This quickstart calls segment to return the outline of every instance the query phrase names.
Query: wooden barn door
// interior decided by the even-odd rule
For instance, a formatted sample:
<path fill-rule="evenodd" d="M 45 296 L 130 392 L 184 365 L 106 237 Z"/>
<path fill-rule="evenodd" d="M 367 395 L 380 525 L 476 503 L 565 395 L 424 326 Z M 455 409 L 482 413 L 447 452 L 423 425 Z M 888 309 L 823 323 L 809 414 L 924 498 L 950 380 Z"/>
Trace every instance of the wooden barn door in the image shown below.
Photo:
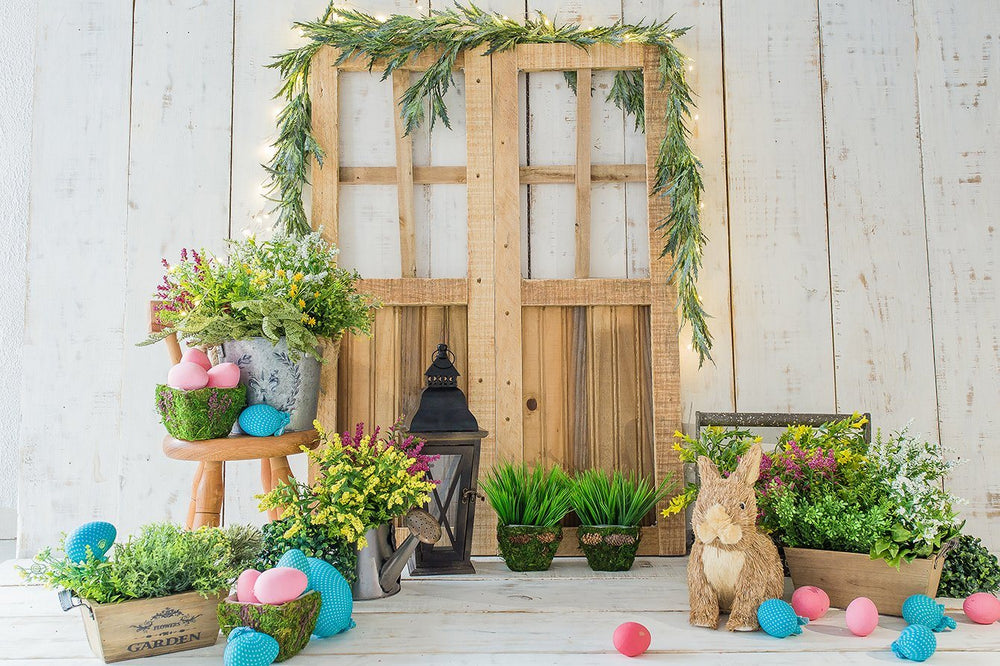
<path fill-rule="evenodd" d="M 337 159 L 338 129 L 337 72 L 367 69 L 353 60 L 333 68 L 334 52 L 321 51 L 312 69 L 314 130 L 327 155 L 324 168 L 314 169 L 313 218 L 335 240 L 338 225 L 365 223 L 361 220 L 339 220 L 338 189 L 361 183 L 395 183 L 399 205 L 400 278 L 364 280 L 363 287 L 383 300 L 371 339 L 346 338 L 342 346 L 337 381 L 327 381 L 321 416 L 342 430 L 359 421 L 387 424 L 415 408 L 424 370 L 435 345 L 444 340 L 455 350 L 470 408 L 490 435 L 483 443 L 482 471 L 500 460 L 557 462 L 572 470 L 590 467 L 635 469 L 660 479 L 669 473 L 682 483 L 682 469 L 670 447 L 674 430 L 680 426 L 678 353 L 674 290 L 667 285 L 668 260 L 658 258 L 662 240 L 655 227 L 667 212 L 665 199 L 650 200 L 650 276 L 646 279 L 590 279 L 590 185 L 592 181 L 647 181 L 662 137 L 661 122 L 648 124 L 646 165 L 590 165 L 589 95 L 578 95 L 578 132 L 576 164 L 552 167 L 520 166 L 518 132 L 518 72 L 576 70 L 579 91 L 589 90 L 592 69 L 643 69 L 647 72 L 646 118 L 663 118 L 665 95 L 650 83 L 658 81 L 656 51 L 638 47 L 594 47 L 589 53 L 566 45 L 537 45 L 493 55 L 466 54 L 457 64 L 465 75 L 467 163 L 465 167 L 413 167 L 411 147 L 396 118 L 396 167 L 340 167 Z M 520 186 L 534 183 L 573 183 L 576 190 L 576 259 L 574 280 L 536 280 L 522 276 Z M 463 278 L 417 278 L 414 257 L 413 184 L 465 182 L 467 193 L 467 276 Z M 683 519 L 657 519 L 644 528 L 641 554 L 683 554 L 686 546 Z M 473 553 L 495 554 L 495 517 L 484 503 L 478 504 Z M 393 76 L 393 98 L 397 100 L 411 78 L 408 70 Z M 560 554 L 577 553 L 575 529 L 567 529 Z M 426 68 L 426 62 L 416 61 L 409 70 Z"/>

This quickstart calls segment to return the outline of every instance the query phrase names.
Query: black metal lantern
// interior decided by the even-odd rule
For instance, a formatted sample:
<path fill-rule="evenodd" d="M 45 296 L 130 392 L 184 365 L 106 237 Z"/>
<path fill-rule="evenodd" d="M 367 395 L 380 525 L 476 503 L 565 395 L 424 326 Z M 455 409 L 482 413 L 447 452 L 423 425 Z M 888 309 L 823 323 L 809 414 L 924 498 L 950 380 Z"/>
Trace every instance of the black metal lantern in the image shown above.
<path fill-rule="evenodd" d="M 416 565 L 411 575 L 470 573 L 476 572 L 470 560 L 472 543 L 481 441 L 488 433 L 480 429 L 476 419 L 469 411 L 465 395 L 457 385 L 458 372 L 453 363 L 454 355 L 445 344 L 439 344 L 432 362 L 425 373 L 427 384 L 421 395 L 419 406 L 406 427 L 408 433 L 426 441 L 422 453 L 441 457 L 430 465 L 429 477 L 438 483 L 426 508 L 441 524 L 443 534 L 436 544 L 420 544 L 415 553 Z"/>

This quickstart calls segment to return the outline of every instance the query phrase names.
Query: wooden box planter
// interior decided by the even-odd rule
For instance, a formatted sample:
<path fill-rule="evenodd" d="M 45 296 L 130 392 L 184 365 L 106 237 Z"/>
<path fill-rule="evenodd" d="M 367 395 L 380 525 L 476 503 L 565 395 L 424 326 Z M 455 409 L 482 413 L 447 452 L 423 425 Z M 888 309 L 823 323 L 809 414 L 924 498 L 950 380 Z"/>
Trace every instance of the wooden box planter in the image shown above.
<path fill-rule="evenodd" d="M 940 579 L 945 555 L 945 550 L 933 558 L 916 559 L 909 563 L 902 562 L 898 570 L 883 560 L 873 560 L 865 554 L 785 547 L 783 552 L 794 587 L 815 586 L 824 590 L 829 596 L 831 607 L 845 608 L 857 597 L 867 597 L 873 601 L 880 614 L 901 616 L 903 601 L 915 594 L 924 594 L 935 598 Z"/>
<path fill-rule="evenodd" d="M 216 611 L 225 594 L 221 593 L 204 598 L 197 591 L 157 598 L 136 600 L 111 604 L 99 604 L 80 599 L 81 611 L 89 644 L 95 655 L 109 663 L 182 651 L 214 645 L 218 639 L 219 627 Z"/>

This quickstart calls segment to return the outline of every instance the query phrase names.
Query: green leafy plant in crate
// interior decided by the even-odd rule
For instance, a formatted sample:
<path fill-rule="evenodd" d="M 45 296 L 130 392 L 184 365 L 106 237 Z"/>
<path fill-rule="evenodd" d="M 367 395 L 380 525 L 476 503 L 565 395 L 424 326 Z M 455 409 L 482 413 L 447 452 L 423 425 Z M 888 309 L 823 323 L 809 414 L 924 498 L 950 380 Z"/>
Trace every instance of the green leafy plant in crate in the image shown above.
<path fill-rule="evenodd" d="M 331 536 L 324 525 L 305 523 L 300 530 L 291 532 L 290 536 L 286 536 L 292 526 L 292 521 L 281 519 L 266 524 L 262 529 L 263 535 L 263 544 L 259 556 L 258 569 L 263 570 L 274 567 L 282 555 L 290 549 L 298 549 L 308 557 L 313 557 L 330 563 L 352 584 L 356 579 L 357 548 L 355 543 L 341 537 Z"/>

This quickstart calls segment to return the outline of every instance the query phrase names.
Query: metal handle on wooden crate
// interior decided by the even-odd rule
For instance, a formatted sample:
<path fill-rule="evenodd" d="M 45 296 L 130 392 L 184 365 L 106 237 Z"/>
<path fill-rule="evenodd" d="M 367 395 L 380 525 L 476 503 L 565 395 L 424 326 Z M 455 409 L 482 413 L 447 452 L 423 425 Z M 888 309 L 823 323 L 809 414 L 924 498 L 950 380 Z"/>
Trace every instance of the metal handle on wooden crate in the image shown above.
<path fill-rule="evenodd" d="M 943 566 L 944 561 L 948 551 L 950 551 L 957 543 L 957 537 L 946 542 L 938 553 L 934 556 L 932 565 L 935 570 L 940 566 Z"/>

